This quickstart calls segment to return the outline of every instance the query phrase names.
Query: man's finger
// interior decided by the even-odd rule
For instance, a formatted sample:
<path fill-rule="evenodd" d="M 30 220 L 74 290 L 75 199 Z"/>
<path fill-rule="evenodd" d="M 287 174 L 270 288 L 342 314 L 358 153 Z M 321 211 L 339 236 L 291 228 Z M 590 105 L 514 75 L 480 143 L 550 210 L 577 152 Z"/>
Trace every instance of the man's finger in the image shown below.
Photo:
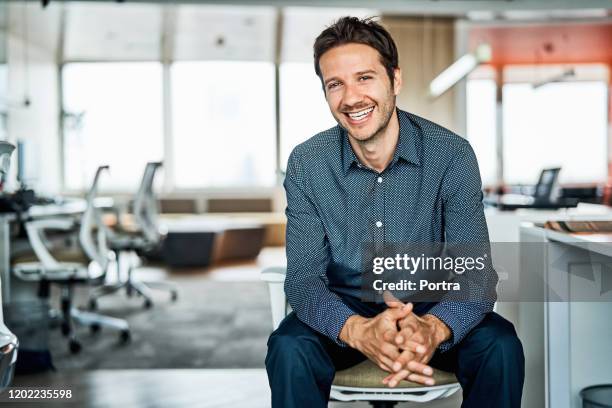
<path fill-rule="evenodd" d="M 392 320 L 399 320 L 404 318 L 410 314 L 412 313 L 413 306 L 412 303 L 407 303 L 400 308 L 396 307 L 391 307 L 384 312 L 382 313 L 386 313 Z"/>
<path fill-rule="evenodd" d="M 425 376 L 432 376 L 433 374 L 433 368 L 427 365 L 414 360 L 410 361 L 409 361 L 407 365 L 407 369 L 411 371 L 411 372 L 423 374 Z"/>
<path fill-rule="evenodd" d="M 419 323 L 417 314 L 412 313 L 407 316 L 401 320 L 399 322 L 399 327 L 401 328 L 410 326 L 411 327 L 417 327 Z"/>
<path fill-rule="evenodd" d="M 388 307 L 395 308 L 400 308 L 404 306 L 404 303 L 393 295 L 390 291 L 386 290 L 383 293 L 383 298 Z"/>
<path fill-rule="evenodd" d="M 381 355 L 377 356 L 378 361 L 374 362 L 382 369 L 387 372 L 392 373 L 392 369 L 391 368 L 393 364 L 393 360 L 383 355 Z"/>
<path fill-rule="evenodd" d="M 435 384 L 435 382 L 433 378 L 413 373 L 410 373 L 408 377 L 409 380 L 415 382 L 430 386 L 436 385 Z"/>
<path fill-rule="evenodd" d="M 398 372 L 403 369 L 407 368 L 409 362 L 413 360 L 415 357 L 415 353 L 409 350 L 404 350 L 394 361 L 391 367 L 393 372 Z"/>
<path fill-rule="evenodd" d="M 401 370 L 401 371 L 393 375 L 387 380 L 386 384 L 390 387 L 392 388 L 398 385 L 400 381 L 410 376 L 410 371 L 406 370 Z"/>
<path fill-rule="evenodd" d="M 383 343 L 380 348 L 382 354 L 394 361 L 398 359 L 400 355 L 400 352 L 398 348 L 389 343 Z M 392 367 L 394 363 L 391 363 L 390 367 Z"/>
<path fill-rule="evenodd" d="M 404 340 L 407 338 L 400 334 L 396 337 L 395 342 L 399 348 L 405 351 L 409 351 L 416 354 L 422 355 L 426 353 L 427 349 L 423 344 L 412 340 Z"/>

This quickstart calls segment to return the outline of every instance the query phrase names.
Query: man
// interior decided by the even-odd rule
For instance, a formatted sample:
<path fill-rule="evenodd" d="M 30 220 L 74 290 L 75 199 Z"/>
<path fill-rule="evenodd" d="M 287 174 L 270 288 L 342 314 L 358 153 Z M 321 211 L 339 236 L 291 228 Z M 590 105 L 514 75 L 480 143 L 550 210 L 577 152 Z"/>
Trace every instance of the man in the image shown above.
<path fill-rule="evenodd" d="M 407 243 L 411 242 L 488 243 L 488 235 L 483 212 L 480 176 L 475 156 L 467 141 L 447 130 L 424 119 L 397 109 L 395 101 L 402 85 L 397 49 L 389 33 L 373 20 L 344 17 L 321 33 L 314 43 L 315 70 L 322 82 L 326 100 L 338 126 L 323 132 L 296 147 L 289 158 L 284 186 L 287 194 L 287 271 L 285 291 L 293 311 L 270 337 L 266 362 L 274 407 L 326 407 L 335 372 L 352 366 L 368 358 L 390 374 L 382 382 L 393 388 L 403 379 L 434 386 L 432 366 L 454 372 L 463 387 L 463 407 L 520 407 L 524 371 L 523 351 L 512 324 L 493 312 L 493 300 L 485 297 L 468 302 L 448 300 L 404 304 L 391 297 L 385 304 L 363 302 L 361 295 L 361 252 L 363 243 Z M 496 284 L 496 278 L 483 280 L 490 290 Z"/>

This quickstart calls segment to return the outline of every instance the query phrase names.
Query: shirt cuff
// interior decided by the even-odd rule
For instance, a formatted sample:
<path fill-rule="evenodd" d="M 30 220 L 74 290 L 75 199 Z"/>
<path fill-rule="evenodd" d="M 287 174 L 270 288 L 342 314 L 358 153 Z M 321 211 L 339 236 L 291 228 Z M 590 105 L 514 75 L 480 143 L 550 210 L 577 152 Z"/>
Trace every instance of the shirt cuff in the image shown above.
<path fill-rule="evenodd" d="M 357 313 L 340 301 L 341 305 L 334 313 L 329 323 L 330 324 L 329 329 L 330 336 L 335 343 L 342 347 L 348 347 L 348 344 L 340 339 L 340 333 L 346 322 L 350 317 L 357 314 Z"/>
<path fill-rule="evenodd" d="M 441 343 L 437 348 L 442 352 L 447 351 L 455 345 L 463 336 L 464 326 L 462 321 L 443 303 L 438 303 L 425 314 L 430 314 L 435 316 L 448 326 L 451 332 L 451 337 L 447 340 Z"/>

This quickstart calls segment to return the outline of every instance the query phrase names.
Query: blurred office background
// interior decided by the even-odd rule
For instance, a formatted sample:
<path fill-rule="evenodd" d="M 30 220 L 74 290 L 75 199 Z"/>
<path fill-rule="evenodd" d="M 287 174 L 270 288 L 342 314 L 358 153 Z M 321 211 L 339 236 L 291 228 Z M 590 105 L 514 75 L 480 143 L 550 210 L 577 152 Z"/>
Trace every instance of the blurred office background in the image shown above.
<path fill-rule="evenodd" d="M 9 1 L 0 3 L 0 139 L 18 145 L 3 194 L 25 191 L 31 207 L 57 206 L 84 197 L 99 166 L 108 165 L 110 171 L 101 178 L 98 196 L 109 199 L 102 221 L 110 228 L 139 223 L 131 214 L 147 162 L 163 162 L 152 184 L 159 213 L 156 221 L 167 240 L 157 251 L 128 253 L 136 277 L 174 282 L 179 292 L 175 302 L 165 292 L 153 291 L 153 305 L 143 305 L 143 296 L 128 297 L 123 290 L 100 298 L 94 310 L 125 320 L 130 326 L 130 341 L 118 342 L 115 336 L 76 326 L 81 351 L 70 350 L 60 330 L 52 329 L 44 341 L 56 371 L 37 372 L 36 361 L 16 373 L 15 385 L 71 387 L 85 405 L 127 403 L 145 406 L 144 397 L 119 385 L 125 380 L 173 394 L 163 382 L 167 375 L 193 375 L 184 381 L 200 382 L 212 401 L 205 405 L 195 396 L 181 406 L 266 406 L 268 394 L 263 364 L 272 321 L 267 289 L 259 277 L 263 267 L 284 265 L 284 192 L 281 185 L 287 159 L 294 146 L 334 124 L 312 64 L 312 45 L 317 33 L 341 15 L 378 16 L 396 39 L 404 83 L 398 106 L 442 125 L 469 139 L 476 152 L 486 195 L 531 194 L 542 169 L 559 167 L 559 195 L 577 201 L 571 209 L 502 211 L 492 207 L 486 209 L 492 241 L 518 241 L 520 221 L 544 221 L 561 213 L 612 219 L 608 206 L 612 204 L 610 71 L 612 62 L 612 5 L 605 0 L 424 1 L 291 1 L 142 1 Z M 28 238 L 22 229 L 10 227 L 10 248 L 11 267 L 27 254 Z M 40 283 L 23 283 L 11 275 L 14 300 L 38 300 Z M 443 85 L 443 92 L 432 92 L 431 82 L 448 68 L 456 78 Z M 87 285 L 75 289 L 74 304 L 85 309 L 91 304 Z M 517 305 L 501 305 L 500 312 L 519 326 Z M 543 389 L 525 391 L 534 408 L 544 402 Z M 120 281 L 125 273 L 113 262 L 106 283 Z M 56 307 L 61 291 L 52 285 L 49 306 Z M 441 406 L 458 406 L 462 398 L 455 396 Z M 453 64 L 468 54 L 472 64 Z M 66 241 L 63 234 L 56 244 L 61 247 Z"/>

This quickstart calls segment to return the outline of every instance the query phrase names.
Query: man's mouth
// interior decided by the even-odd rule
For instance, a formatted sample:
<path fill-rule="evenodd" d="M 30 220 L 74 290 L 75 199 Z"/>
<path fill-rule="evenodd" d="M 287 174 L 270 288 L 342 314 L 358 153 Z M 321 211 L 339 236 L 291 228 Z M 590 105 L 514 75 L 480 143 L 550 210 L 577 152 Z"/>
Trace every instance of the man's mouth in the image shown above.
<path fill-rule="evenodd" d="M 359 122 L 365 120 L 370 114 L 374 109 L 374 106 L 355 112 L 345 113 L 351 120 L 355 122 Z"/>

